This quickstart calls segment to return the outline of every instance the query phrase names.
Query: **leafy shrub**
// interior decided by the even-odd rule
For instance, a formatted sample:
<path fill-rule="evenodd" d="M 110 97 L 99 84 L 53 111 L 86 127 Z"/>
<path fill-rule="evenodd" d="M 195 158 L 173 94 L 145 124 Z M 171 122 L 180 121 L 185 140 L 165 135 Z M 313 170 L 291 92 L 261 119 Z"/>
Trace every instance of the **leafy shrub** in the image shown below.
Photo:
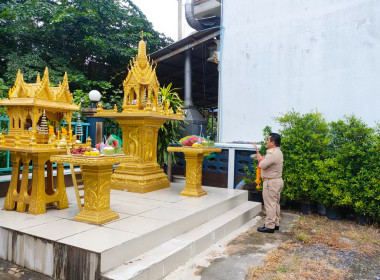
<path fill-rule="evenodd" d="M 307 113 L 302 115 L 296 111 L 292 111 L 276 119 L 282 127 L 279 132 L 282 136 L 281 149 L 284 155 L 283 177 L 284 181 L 283 197 L 284 201 L 310 201 L 314 199 L 316 186 L 315 182 L 318 175 L 316 168 L 315 162 L 326 159 L 327 157 L 327 145 L 329 141 L 328 134 L 328 127 L 326 122 L 320 113 L 316 112 Z"/>
<path fill-rule="evenodd" d="M 380 126 L 379 124 L 372 138 L 373 141 L 367 151 L 366 156 L 361 163 L 361 167 L 360 170 L 354 178 L 349 186 L 352 196 L 354 210 L 358 213 L 365 214 L 366 216 L 380 220 Z"/>
<path fill-rule="evenodd" d="M 330 163 L 327 164 L 329 169 L 329 176 L 326 177 L 326 189 L 322 200 L 326 205 L 347 206 L 359 213 L 374 217 L 380 217 L 380 181 L 379 132 L 377 129 L 377 134 L 361 120 L 352 115 L 344 119 L 330 124 L 331 142 L 329 146 L 330 150 Z"/>
<path fill-rule="evenodd" d="M 316 200 L 328 206 L 352 206 L 354 194 L 361 188 L 357 182 L 357 178 L 360 172 L 364 172 L 365 167 L 364 165 L 370 148 L 374 142 L 374 137 L 373 130 L 360 120 L 353 116 L 349 116 L 343 120 L 329 123 L 329 131 L 330 141 L 328 147 L 329 159 L 317 162 L 316 164 L 319 175 L 317 178 L 318 183 L 318 187 L 316 191 Z"/>

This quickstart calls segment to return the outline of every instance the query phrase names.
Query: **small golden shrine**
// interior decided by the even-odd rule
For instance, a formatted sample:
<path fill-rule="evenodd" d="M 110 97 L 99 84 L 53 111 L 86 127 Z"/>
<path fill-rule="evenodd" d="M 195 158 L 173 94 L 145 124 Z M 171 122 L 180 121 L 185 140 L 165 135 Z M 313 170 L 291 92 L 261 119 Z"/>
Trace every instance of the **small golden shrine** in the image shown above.
<path fill-rule="evenodd" d="M 4 136 L 6 146 L 22 146 L 45 147 L 47 148 L 56 146 L 52 143 L 48 144 L 49 135 L 46 130 L 43 130 L 41 124 L 44 115 L 48 120 L 57 124 L 64 118 L 67 121 L 69 137 L 72 138 L 71 129 L 71 120 L 73 111 L 79 110 L 80 106 L 73 104 L 73 97 L 69 90 L 68 78 L 65 72 L 62 83 L 57 87 L 50 87 L 48 70 L 46 67 L 42 81 L 38 73 L 36 83 L 26 84 L 23 79 L 20 69 L 17 74 L 15 84 L 9 91 L 9 95 L 8 99 L 0 100 L 0 105 L 4 106 L 9 117 L 9 134 Z"/>
<path fill-rule="evenodd" d="M 10 151 L 12 164 L 12 172 L 10 184 L 4 205 L 5 210 L 14 210 L 17 202 L 17 211 L 24 212 L 29 204 L 28 212 L 32 214 L 46 213 L 46 203 L 57 204 L 57 209 L 68 208 L 68 203 L 63 176 L 63 164 L 57 164 L 57 173 L 56 188 L 54 185 L 52 164 L 50 160 L 51 155 L 66 154 L 66 129 L 62 129 L 61 136 L 59 130 L 56 138 L 53 126 L 46 125 L 48 121 L 58 125 L 63 118 L 67 121 L 69 142 L 73 140 L 71 129 L 71 120 L 73 111 L 78 110 L 80 106 L 72 104 L 73 97 L 69 90 L 68 78 L 66 73 L 58 87 L 50 87 L 48 70 L 46 67 L 42 81 L 38 73 L 36 83 L 26 84 L 19 69 L 17 74 L 15 84 L 9 91 L 9 95 L 7 99 L 0 100 L 0 105 L 4 106 L 9 117 L 9 131 L 7 135 L 0 134 L 0 149 Z M 33 163 L 32 184 L 28 183 L 29 167 Z M 45 186 L 45 164 L 47 168 L 47 177 Z"/>
<path fill-rule="evenodd" d="M 163 124 L 169 120 L 183 120 L 182 111 L 180 110 L 176 113 L 170 108 L 168 103 L 161 103 L 159 96 L 159 83 L 157 79 L 154 63 L 146 56 L 146 44 L 143 40 L 142 34 L 138 47 L 138 54 L 130 63 L 127 77 L 123 83 L 124 93 L 123 106 L 123 111 L 119 112 L 112 110 L 104 110 L 101 103 L 98 104 L 96 116 L 100 117 L 113 118 L 118 122 L 123 132 L 123 150 L 126 155 L 133 156 L 138 159 L 125 163 L 121 163 L 115 171 L 111 178 L 111 188 L 122 190 L 126 189 L 132 192 L 144 193 L 168 187 L 170 184 L 166 176 L 157 163 L 157 141 L 158 131 Z"/>
<path fill-rule="evenodd" d="M 138 54 L 130 63 L 127 76 L 123 83 L 124 92 L 123 109 L 136 109 L 140 110 L 144 109 L 149 110 L 158 109 L 158 101 L 159 83 L 156 76 L 156 72 L 152 62 L 146 55 L 146 43 L 142 40 L 140 40 L 138 48 Z"/>

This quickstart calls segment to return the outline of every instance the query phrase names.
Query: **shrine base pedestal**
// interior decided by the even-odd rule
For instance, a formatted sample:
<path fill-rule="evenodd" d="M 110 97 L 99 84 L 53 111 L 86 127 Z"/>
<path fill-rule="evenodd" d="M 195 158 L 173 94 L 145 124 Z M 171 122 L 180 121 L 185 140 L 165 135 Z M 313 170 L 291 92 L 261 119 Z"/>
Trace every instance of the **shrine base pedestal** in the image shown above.
<path fill-rule="evenodd" d="M 126 190 L 130 192 L 145 193 L 169 187 L 170 183 L 168 180 L 166 175 L 163 171 L 158 165 L 139 167 L 135 165 L 125 164 L 120 164 L 111 177 L 111 188 L 117 190 Z"/>
<path fill-rule="evenodd" d="M 75 220 L 88 223 L 98 224 L 102 224 L 119 218 L 119 217 L 120 216 L 110 209 L 105 209 L 100 212 L 97 210 L 91 210 L 85 209 L 76 216 L 74 217 L 74 221 Z"/>

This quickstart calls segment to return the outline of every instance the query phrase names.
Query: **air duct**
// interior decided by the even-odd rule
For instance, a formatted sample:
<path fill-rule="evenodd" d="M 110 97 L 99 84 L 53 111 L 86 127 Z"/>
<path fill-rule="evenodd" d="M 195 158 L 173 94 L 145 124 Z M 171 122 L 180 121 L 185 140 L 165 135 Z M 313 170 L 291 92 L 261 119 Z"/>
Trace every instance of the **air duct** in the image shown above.
<path fill-rule="evenodd" d="M 195 18 L 194 12 L 194 8 L 195 0 L 187 0 L 185 4 L 185 16 L 188 23 L 193 29 L 197 30 L 201 30 L 205 29 L 205 26 L 199 21 Z"/>
<path fill-rule="evenodd" d="M 208 8 L 212 9 L 209 11 L 214 11 L 214 12 L 208 13 L 201 13 L 203 14 L 202 18 L 196 18 L 194 10 L 195 2 L 195 0 L 187 0 L 185 4 L 185 16 L 187 21 L 190 26 L 196 30 L 202 30 L 220 25 L 220 15 L 219 17 L 220 12 L 218 13 L 217 11 L 216 15 L 210 16 L 210 14 L 212 15 L 215 11 L 215 9 L 219 9 L 220 10 L 220 3 L 216 2 L 217 6 L 213 5 Z M 208 10 L 206 7 L 206 11 Z M 219 8 L 218 7 L 219 4 Z"/>

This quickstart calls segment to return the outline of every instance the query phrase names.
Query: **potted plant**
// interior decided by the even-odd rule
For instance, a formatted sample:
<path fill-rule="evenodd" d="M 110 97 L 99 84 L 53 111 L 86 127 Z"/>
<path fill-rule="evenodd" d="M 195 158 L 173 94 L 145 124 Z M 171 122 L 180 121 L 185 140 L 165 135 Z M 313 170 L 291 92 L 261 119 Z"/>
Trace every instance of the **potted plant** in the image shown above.
<path fill-rule="evenodd" d="M 183 125 L 184 121 L 175 121 L 171 120 L 163 124 L 160 129 L 158 133 L 157 150 L 157 159 L 159 164 L 163 167 L 168 164 L 169 160 L 173 164 L 175 164 L 177 159 L 173 153 L 168 153 L 167 148 L 170 144 L 178 142 L 181 136 L 180 133 L 183 129 Z M 172 88 L 172 82 L 167 86 L 160 87 L 159 92 L 159 100 L 164 104 L 168 104 L 169 108 L 170 108 L 176 113 L 178 109 L 184 106 L 184 102 L 179 96 L 177 92 L 176 93 L 177 88 Z"/>

